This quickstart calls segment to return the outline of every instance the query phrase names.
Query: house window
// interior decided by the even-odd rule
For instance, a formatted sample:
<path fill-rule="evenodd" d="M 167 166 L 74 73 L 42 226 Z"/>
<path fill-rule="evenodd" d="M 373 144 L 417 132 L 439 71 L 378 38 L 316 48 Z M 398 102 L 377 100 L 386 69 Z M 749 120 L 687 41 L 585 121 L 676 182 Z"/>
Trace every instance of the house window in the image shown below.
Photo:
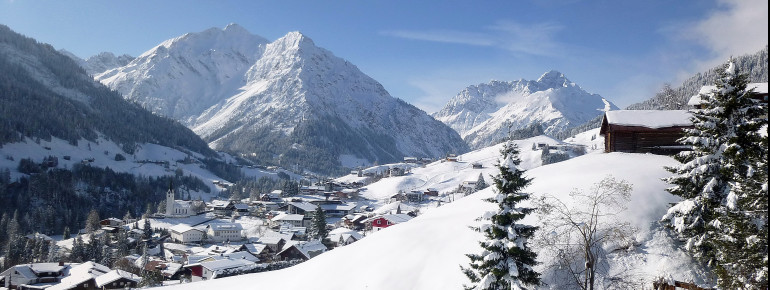
<path fill-rule="evenodd" d="M 376 224 L 379 225 L 381 225 L 381 220 L 377 220 Z"/>

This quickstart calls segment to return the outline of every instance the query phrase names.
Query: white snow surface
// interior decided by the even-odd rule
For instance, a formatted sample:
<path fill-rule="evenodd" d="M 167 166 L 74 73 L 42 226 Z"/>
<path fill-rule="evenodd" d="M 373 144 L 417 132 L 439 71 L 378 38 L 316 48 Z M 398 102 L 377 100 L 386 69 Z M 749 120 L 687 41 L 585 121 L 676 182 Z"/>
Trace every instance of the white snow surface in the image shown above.
<path fill-rule="evenodd" d="M 614 125 L 637 126 L 652 128 L 661 128 L 681 126 L 692 126 L 693 124 L 691 120 L 692 116 L 687 110 L 618 110 L 614 111 L 610 111 L 605 113 L 608 123 Z"/>
<path fill-rule="evenodd" d="M 495 195 L 492 187 L 431 210 L 407 222 L 386 228 L 350 245 L 332 250 L 294 267 L 276 271 L 252 274 L 181 285 L 171 289 L 237 289 L 259 285 L 264 288 L 285 289 L 460 289 L 469 282 L 460 270 L 460 265 L 467 265 L 470 261 L 464 254 L 481 252 L 478 242 L 483 234 L 471 230 L 468 226 L 479 226 L 478 218 L 486 212 L 496 210 L 496 205 L 483 200 Z M 611 272 L 627 271 L 642 281 L 645 287 L 651 287 L 655 277 L 671 277 L 676 280 L 703 283 L 704 277 L 691 260 L 658 225 L 657 221 L 676 198 L 665 191 L 667 184 L 660 179 L 670 174 L 662 167 L 675 165 L 676 161 L 669 157 L 645 154 L 608 153 L 604 154 L 589 154 L 566 161 L 531 169 L 524 175 L 534 180 L 526 190 L 536 197 L 547 193 L 569 202 L 569 193 L 575 188 L 587 189 L 608 175 L 627 181 L 634 186 L 629 207 L 624 218 L 639 229 L 636 235 L 638 246 L 628 251 L 610 253 Z M 479 173 L 467 174 L 460 163 L 437 163 L 426 166 L 431 169 L 437 184 L 459 182 Z M 462 155 L 463 160 L 487 160 L 493 163 L 499 155 L 499 145 Z M 542 260 L 535 270 L 543 272 L 550 261 Z M 533 213 L 523 223 L 539 224 Z M 549 276 L 545 271 L 546 284 Z"/>
<path fill-rule="evenodd" d="M 472 148 L 481 148 L 495 144 L 507 136 L 510 124 L 512 130 L 522 128 L 536 122 L 543 124 L 546 133 L 550 134 L 560 130 L 582 124 L 596 117 L 604 111 L 617 110 L 616 106 L 599 95 L 589 93 L 567 79 L 562 73 L 555 71 L 545 72 L 537 81 L 520 80 L 509 82 L 495 81 L 468 87 L 449 101 L 442 110 L 433 114 L 434 118 L 445 123 L 457 131 Z"/>

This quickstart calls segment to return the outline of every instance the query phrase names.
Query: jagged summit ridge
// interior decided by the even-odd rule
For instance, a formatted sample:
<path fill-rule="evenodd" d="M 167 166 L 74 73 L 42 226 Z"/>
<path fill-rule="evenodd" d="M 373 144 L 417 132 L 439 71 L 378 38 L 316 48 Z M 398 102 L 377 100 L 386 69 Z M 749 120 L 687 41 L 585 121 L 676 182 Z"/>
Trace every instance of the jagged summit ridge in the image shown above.
<path fill-rule="evenodd" d="M 481 148 L 499 142 L 508 135 L 508 131 L 525 127 L 533 123 L 541 123 L 547 133 L 554 133 L 560 130 L 581 124 L 601 114 L 604 109 L 618 109 L 599 95 L 586 92 L 559 71 L 552 70 L 543 74 L 535 81 L 522 79 L 514 81 L 492 81 L 488 83 L 469 86 L 449 101 L 442 110 L 433 114 L 435 118 L 455 129 L 472 148 Z"/>
<path fill-rule="evenodd" d="M 127 66 L 105 73 L 98 78 L 123 94 L 126 98 L 138 101 L 155 112 L 181 120 L 217 149 L 245 154 L 257 160 L 285 164 L 289 158 L 291 163 L 322 161 L 309 164 L 311 170 L 326 171 L 345 166 L 349 167 L 400 160 L 405 156 L 439 157 L 451 152 L 465 152 L 468 148 L 457 133 L 420 110 L 389 95 L 382 85 L 362 72 L 353 64 L 316 45 L 311 38 L 297 31 L 290 32 L 272 43 L 256 36 L 249 36 L 236 26 L 223 29 L 212 29 L 167 40 L 139 57 Z"/>

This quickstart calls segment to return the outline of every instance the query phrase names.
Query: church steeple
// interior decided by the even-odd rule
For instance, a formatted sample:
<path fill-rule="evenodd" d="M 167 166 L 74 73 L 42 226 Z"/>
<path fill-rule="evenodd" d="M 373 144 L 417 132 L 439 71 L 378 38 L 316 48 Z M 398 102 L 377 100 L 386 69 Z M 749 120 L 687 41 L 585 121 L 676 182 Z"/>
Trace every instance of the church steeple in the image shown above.
<path fill-rule="evenodd" d="M 166 216 L 170 216 L 174 214 L 175 197 L 175 193 L 173 189 L 173 181 L 169 181 L 169 188 L 166 194 Z"/>

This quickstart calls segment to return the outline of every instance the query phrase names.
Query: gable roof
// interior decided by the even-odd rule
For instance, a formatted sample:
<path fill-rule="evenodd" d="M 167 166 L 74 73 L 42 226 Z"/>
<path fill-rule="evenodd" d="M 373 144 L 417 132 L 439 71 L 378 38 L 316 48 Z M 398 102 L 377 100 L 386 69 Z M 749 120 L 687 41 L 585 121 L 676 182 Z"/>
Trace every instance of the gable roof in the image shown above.
<path fill-rule="evenodd" d="M 237 230 L 239 231 L 243 229 L 240 223 L 213 223 L 208 225 L 208 226 L 212 231 L 233 230 Z"/>
<path fill-rule="evenodd" d="M 96 286 L 100 288 L 105 285 L 118 280 L 122 278 L 130 280 L 138 283 L 138 282 L 142 281 L 140 277 L 132 273 L 117 269 L 118 270 L 113 270 L 95 278 Z"/>
<path fill-rule="evenodd" d="M 693 125 L 691 120 L 692 114 L 686 110 L 616 110 L 605 112 L 600 131 L 600 135 L 605 135 L 611 128 L 616 126 L 629 127 L 638 127 L 652 129 L 659 129 L 681 127 L 689 127 Z"/>
<path fill-rule="evenodd" d="M 203 232 L 203 230 L 196 228 L 190 226 L 186 224 L 178 224 L 168 228 L 173 232 L 175 232 L 180 234 L 183 233 L 193 230 Z"/>

